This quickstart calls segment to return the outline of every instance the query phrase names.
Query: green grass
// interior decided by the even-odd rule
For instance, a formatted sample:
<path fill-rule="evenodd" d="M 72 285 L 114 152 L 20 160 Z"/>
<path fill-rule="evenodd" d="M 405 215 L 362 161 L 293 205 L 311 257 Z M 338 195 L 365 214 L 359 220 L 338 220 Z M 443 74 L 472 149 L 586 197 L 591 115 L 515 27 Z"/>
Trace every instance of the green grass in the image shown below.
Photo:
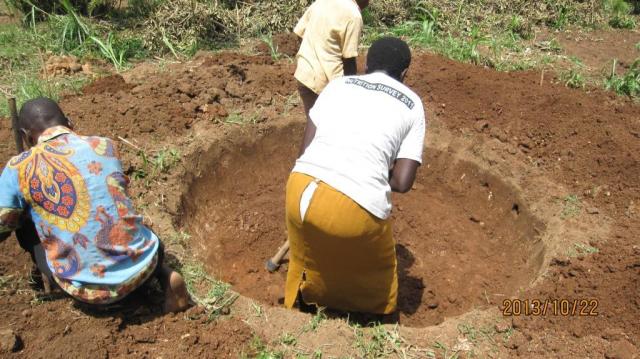
<path fill-rule="evenodd" d="M 12 279 L 15 278 L 11 275 L 3 275 L 5 276 L 0 276 L 0 292 L 2 292 L 8 290 L 9 287 Z"/>
<path fill-rule="evenodd" d="M 640 59 L 637 59 L 625 73 L 621 76 L 616 73 L 617 60 L 613 60 L 613 64 L 611 73 L 605 81 L 604 85 L 605 89 L 616 92 L 617 94 L 632 97 L 638 97 L 640 94 Z"/>
<path fill-rule="evenodd" d="M 433 344 L 433 348 L 437 351 L 432 353 L 433 354 L 429 357 L 435 358 L 452 359 L 457 359 L 459 358 L 459 354 L 450 349 L 447 345 L 441 342 L 437 341 Z M 440 355 L 438 356 L 435 354 L 439 353 Z"/>
<path fill-rule="evenodd" d="M 582 243 L 574 243 L 573 247 L 569 249 L 567 255 L 570 257 L 575 257 L 592 254 L 599 253 L 599 249 L 590 245 Z"/>
<path fill-rule="evenodd" d="M 480 26 L 473 26 L 456 31 L 444 31 L 438 19 L 439 15 L 433 15 L 425 10 L 416 20 L 408 21 L 394 27 L 382 28 L 366 27 L 363 43 L 370 44 L 378 38 L 384 36 L 394 36 L 402 38 L 415 48 L 423 48 L 456 61 L 490 66 L 500 71 L 514 71 L 530 69 L 541 64 L 545 65 L 550 62 L 545 58 L 550 56 L 544 52 L 556 54 L 561 50 L 556 41 L 550 42 L 548 52 L 541 48 L 536 54 L 529 54 L 529 50 L 525 40 L 532 38 L 533 34 L 530 29 L 519 16 L 514 15 L 509 24 L 506 31 L 492 33 L 483 31 Z"/>
<path fill-rule="evenodd" d="M 310 331 L 315 332 L 320 326 L 327 318 L 324 308 L 318 308 L 317 312 L 316 313 L 310 320 L 303 330 L 306 331 Z"/>
<path fill-rule="evenodd" d="M 231 286 L 227 283 L 219 281 L 209 276 L 202 263 L 193 261 L 183 265 L 178 271 L 183 275 L 189 292 L 194 300 L 200 305 L 204 306 L 209 314 L 209 320 L 214 320 L 220 315 L 228 313 L 231 305 L 237 300 L 238 295 L 230 290 Z"/>
<path fill-rule="evenodd" d="M 264 309 L 263 308 L 260 304 L 253 302 L 251 304 L 251 309 L 253 313 L 254 316 L 259 318 L 263 317 L 264 313 Z"/>
<path fill-rule="evenodd" d="M 248 353 L 243 352 L 240 356 L 240 358 L 245 359 L 250 359 L 248 358 L 257 359 L 284 359 L 285 355 L 283 352 L 270 350 L 265 343 L 263 343 L 262 339 L 256 335 L 254 335 L 248 349 Z"/>
<path fill-rule="evenodd" d="M 278 46 L 274 44 L 273 37 L 271 33 L 267 33 L 269 34 L 262 34 L 260 38 L 262 42 L 266 44 L 269 50 L 271 56 L 274 61 L 278 61 L 280 58 L 280 54 L 278 51 Z"/>
<path fill-rule="evenodd" d="M 279 342 L 283 345 L 286 346 L 295 346 L 297 343 L 297 337 L 290 333 L 286 332 L 280 336 Z"/>
<path fill-rule="evenodd" d="M 580 200 L 577 195 L 567 195 L 563 200 L 563 208 L 560 215 L 561 220 L 568 219 L 576 216 L 580 213 L 582 206 Z"/>
<path fill-rule="evenodd" d="M 560 79 L 565 86 L 576 89 L 585 87 L 586 83 L 585 77 L 582 72 L 584 68 L 583 64 L 580 60 L 576 58 L 571 58 L 572 66 L 570 69 L 560 73 Z"/>
<path fill-rule="evenodd" d="M 182 161 L 182 159 L 180 151 L 174 148 L 164 148 L 157 151 L 152 155 L 148 155 L 143 149 L 137 149 L 137 154 L 140 164 L 134 167 L 132 178 L 135 180 L 144 180 L 147 187 L 150 185 L 152 180 L 159 175 L 167 173 L 178 164 Z"/>
<path fill-rule="evenodd" d="M 418 347 L 407 342 L 399 333 L 399 327 L 397 324 L 393 326 L 383 325 L 379 323 L 370 328 L 364 328 L 358 324 L 352 324 L 350 325 L 354 332 L 354 349 L 356 349 L 358 358 L 384 358 L 389 357 L 412 358 L 423 358 L 430 357 L 430 355 L 435 354 L 433 350 Z"/>
<path fill-rule="evenodd" d="M 614 28 L 623 29 L 632 29 L 636 27 L 636 23 L 634 19 L 630 16 L 632 11 L 632 5 L 624 0 L 603 0 L 604 9 L 608 13 L 609 17 L 609 25 Z"/>
<path fill-rule="evenodd" d="M 243 114 L 239 112 L 232 112 L 223 120 L 225 124 L 240 125 L 255 124 L 259 122 L 259 115 L 256 113 L 249 115 Z"/>
<path fill-rule="evenodd" d="M 187 232 L 183 231 L 174 231 L 173 233 L 166 237 L 167 243 L 168 244 L 172 246 L 176 246 L 187 249 L 186 248 L 188 244 L 191 237 Z"/>
<path fill-rule="evenodd" d="M 86 76 L 81 73 L 70 76 L 54 77 L 44 73 L 45 63 L 50 55 L 73 55 L 83 61 L 95 58 L 104 58 L 112 62 L 117 70 L 125 69 L 130 59 L 147 57 L 148 53 L 144 49 L 140 40 L 132 36 L 117 36 L 108 29 L 113 25 L 96 24 L 78 15 L 66 0 L 62 4 L 66 14 L 49 14 L 34 9 L 31 17 L 27 16 L 24 24 L 0 24 L 0 64 L 4 70 L 0 74 L 0 94 L 6 97 L 15 96 L 20 107 L 24 102 L 35 97 L 44 96 L 57 100 L 63 92 L 77 93 L 87 80 Z M 6 101 L 0 101 L 0 115 L 7 116 L 8 112 Z M 47 20 L 40 22 L 34 20 L 36 13 Z"/>

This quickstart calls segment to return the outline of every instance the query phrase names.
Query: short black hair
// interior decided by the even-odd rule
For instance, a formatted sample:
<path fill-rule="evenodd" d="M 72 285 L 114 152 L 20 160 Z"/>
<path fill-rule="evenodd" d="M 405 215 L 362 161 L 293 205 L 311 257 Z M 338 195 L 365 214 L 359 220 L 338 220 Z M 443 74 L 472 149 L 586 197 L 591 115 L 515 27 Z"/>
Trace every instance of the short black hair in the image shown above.
<path fill-rule="evenodd" d="M 382 71 L 386 73 L 397 80 L 401 80 L 402 72 L 409 67 L 411 60 L 411 52 L 409 47 L 406 42 L 398 38 L 392 37 L 383 37 L 374 42 L 369 49 L 367 56 L 367 73 L 372 73 L 378 71 Z"/>
<path fill-rule="evenodd" d="M 67 127 L 70 123 L 59 106 L 55 101 L 45 97 L 35 98 L 24 103 L 19 112 L 19 127 L 22 129 L 37 132 L 41 132 L 51 127 L 62 125 Z"/>

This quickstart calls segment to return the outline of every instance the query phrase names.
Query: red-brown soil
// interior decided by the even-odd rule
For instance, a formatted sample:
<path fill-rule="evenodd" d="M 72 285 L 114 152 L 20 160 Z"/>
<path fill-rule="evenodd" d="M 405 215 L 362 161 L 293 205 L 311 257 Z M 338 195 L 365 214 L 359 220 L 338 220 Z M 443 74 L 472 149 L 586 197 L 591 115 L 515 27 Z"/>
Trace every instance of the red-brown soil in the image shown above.
<path fill-rule="evenodd" d="M 546 34 L 543 38 L 556 38 L 561 47 L 563 52 L 568 56 L 577 58 L 586 66 L 586 70 L 594 75 L 608 76 L 611 72 L 613 59 L 617 59 L 618 68 L 616 69 L 618 73 L 624 72 L 634 61 L 640 57 L 640 49 L 637 48 L 637 44 L 640 43 L 640 35 L 637 31 L 619 30 L 609 30 L 587 31 L 575 30 L 566 32 Z"/>
<path fill-rule="evenodd" d="M 301 40 L 298 36 L 292 33 L 282 33 L 280 34 L 273 35 L 272 42 L 275 49 L 278 54 L 287 56 L 293 59 L 298 52 Z M 271 55 L 271 50 L 268 45 L 268 44 L 263 41 L 256 46 L 256 51 L 264 55 Z"/>
<path fill-rule="evenodd" d="M 415 326 L 430 324 L 475 306 L 501 306 L 499 297 L 478 296 L 478 289 L 520 298 L 578 299 L 591 298 L 599 300 L 598 317 L 571 317 L 549 316 L 513 318 L 515 333 L 500 351 L 504 357 L 621 357 L 637 353 L 640 342 L 640 225 L 637 204 L 640 199 L 640 107 L 604 91 L 583 92 L 548 83 L 539 86 L 539 72 L 500 73 L 423 54 L 414 59 L 407 83 L 423 97 L 432 127 L 444 127 L 454 135 L 479 144 L 498 143 L 511 149 L 500 156 L 505 164 L 522 161 L 590 206 L 613 221 L 612 229 L 595 243 L 599 253 L 569 258 L 559 254 L 536 284 L 528 285 L 536 273 L 534 250 L 527 248 L 535 237 L 537 223 L 515 190 L 532 191 L 532 187 L 515 188 L 470 164 L 450 162 L 446 153 L 426 150 L 426 157 L 434 167 L 421 169 L 417 191 L 397 198 L 395 235 L 400 244 L 399 257 L 405 272 L 403 286 L 423 294 L 415 313 L 402 313 L 400 322 Z M 213 237 L 230 239 L 220 245 L 221 253 L 252 258 L 272 253 L 284 238 L 282 209 L 278 205 L 299 139 L 299 128 L 291 126 L 272 138 L 263 134 L 272 120 L 290 115 L 285 99 L 295 91 L 290 62 L 273 62 L 269 57 L 225 54 L 200 56 L 194 63 L 170 66 L 167 70 L 130 85 L 112 79 L 88 91 L 92 94 L 65 98 L 61 103 L 82 133 L 124 137 L 141 146 L 182 144 L 198 125 L 220 135 L 230 127 L 222 123 L 229 112 L 256 119 L 257 125 L 247 124 L 247 135 L 265 139 L 257 142 L 237 131 L 218 149 L 192 154 L 185 168 L 199 168 L 214 183 L 229 190 L 214 199 L 196 184 L 190 192 L 205 199 L 200 205 L 211 209 L 207 245 L 221 244 Z M 105 314 L 82 314 L 66 299 L 34 304 L 27 280 L 29 261 L 12 239 L 0 244 L 0 276 L 10 276 L 10 285 L 0 288 L 0 329 L 9 327 L 22 337 L 24 348 L 16 355 L 24 357 L 115 356 L 209 357 L 236 356 L 250 345 L 252 331 L 236 316 L 206 324 L 203 319 L 189 320 L 183 315 L 158 316 L 156 304 L 134 306 Z M 263 276 L 261 260 L 250 269 L 244 261 L 224 268 L 209 268 L 233 282 L 239 292 L 264 289 L 254 297 L 275 304 L 281 292 L 282 274 Z M 14 151 L 6 120 L 0 123 L 0 157 L 6 161 Z M 166 192 L 185 191 L 192 174 L 174 173 L 168 180 L 177 184 Z M 193 235 L 194 251 L 210 257 L 215 247 L 201 252 L 198 228 L 184 228 Z M 490 189 L 495 197 L 494 208 L 481 201 Z M 408 308 L 417 297 L 403 296 L 400 307 Z M 195 213 L 189 199 L 185 203 L 186 214 Z M 466 172 L 466 185 L 453 181 Z M 292 116 L 302 117 L 299 106 L 291 110 Z M 133 155 L 124 154 L 127 165 L 136 159 Z M 446 270 L 440 273 L 431 263 L 437 263 Z M 427 308 L 433 298 L 439 306 Z M 174 220 L 183 221 L 181 214 L 175 213 Z M 437 258 L 445 250 L 445 259 Z"/>

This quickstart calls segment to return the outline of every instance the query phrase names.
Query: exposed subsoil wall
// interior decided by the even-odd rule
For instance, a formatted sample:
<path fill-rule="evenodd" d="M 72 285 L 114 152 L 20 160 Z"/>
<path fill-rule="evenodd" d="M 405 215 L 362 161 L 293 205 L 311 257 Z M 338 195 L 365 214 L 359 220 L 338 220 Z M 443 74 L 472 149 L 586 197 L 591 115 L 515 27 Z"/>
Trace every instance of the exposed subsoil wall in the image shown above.
<path fill-rule="evenodd" d="M 473 308 L 489 306 L 515 294 L 519 288 L 526 288 L 535 277 L 543 261 L 543 244 L 536 236 L 544 230 L 544 225 L 530 214 L 515 189 L 473 164 L 453 158 L 451 154 L 428 148 L 413 191 L 408 194 L 394 196 L 393 228 L 397 246 L 399 281 L 399 308 L 402 325 L 422 326 L 440 323 L 447 317 L 458 315 Z M 214 143 L 208 153 L 198 156 L 200 174 L 184 197 L 184 227 L 188 228 L 209 269 L 216 277 L 233 284 L 235 290 L 242 294 L 272 305 L 281 304 L 286 273 L 286 265 L 278 273 L 270 274 L 264 269 L 264 263 L 286 239 L 284 212 L 285 183 L 296 157 L 303 124 L 295 123 L 268 129 L 257 135 L 243 133 L 223 144 Z"/>

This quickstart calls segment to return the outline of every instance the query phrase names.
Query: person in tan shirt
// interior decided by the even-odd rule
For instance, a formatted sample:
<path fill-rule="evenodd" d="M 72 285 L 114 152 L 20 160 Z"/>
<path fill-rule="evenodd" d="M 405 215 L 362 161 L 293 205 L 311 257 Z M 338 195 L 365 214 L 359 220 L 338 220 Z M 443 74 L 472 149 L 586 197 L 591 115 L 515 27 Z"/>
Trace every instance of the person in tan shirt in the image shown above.
<path fill-rule="evenodd" d="M 306 11 L 293 30 L 302 40 L 297 57 L 297 65 L 295 76 L 298 82 L 298 90 L 304 106 L 307 117 L 319 94 L 329 82 L 337 77 L 355 75 L 357 71 L 356 59 L 358 52 L 359 43 L 363 28 L 363 23 L 361 11 L 369 5 L 369 0 L 316 0 Z"/>

